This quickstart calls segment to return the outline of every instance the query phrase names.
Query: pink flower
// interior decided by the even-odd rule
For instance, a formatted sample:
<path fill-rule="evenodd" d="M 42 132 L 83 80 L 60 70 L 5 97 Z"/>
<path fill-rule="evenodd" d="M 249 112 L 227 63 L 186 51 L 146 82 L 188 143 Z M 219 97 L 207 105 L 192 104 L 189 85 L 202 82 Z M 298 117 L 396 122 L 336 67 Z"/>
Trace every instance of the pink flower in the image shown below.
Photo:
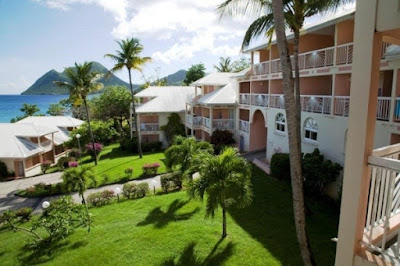
<path fill-rule="evenodd" d="M 70 161 L 72 162 L 68 162 L 68 166 L 71 167 L 78 167 L 78 165 L 79 165 L 77 161 Z"/>

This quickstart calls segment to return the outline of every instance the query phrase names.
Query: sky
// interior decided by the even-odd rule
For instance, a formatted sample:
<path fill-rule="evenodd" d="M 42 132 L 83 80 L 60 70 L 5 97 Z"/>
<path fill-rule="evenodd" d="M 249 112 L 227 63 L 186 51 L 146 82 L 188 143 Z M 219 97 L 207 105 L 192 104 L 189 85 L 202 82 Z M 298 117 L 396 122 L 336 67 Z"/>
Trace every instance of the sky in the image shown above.
<path fill-rule="evenodd" d="M 41 76 L 52 69 L 60 71 L 76 62 L 97 61 L 110 69 L 114 63 L 108 58 L 104 58 L 105 53 L 113 53 L 118 49 L 117 40 L 133 37 L 139 38 L 144 48 L 141 56 L 150 56 L 153 60 L 143 68 L 145 77 L 155 76 L 157 71 L 161 77 L 189 67 L 193 64 L 204 63 L 208 72 L 214 72 L 213 65 L 218 64 L 220 56 L 240 57 L 240 46 L 244 33 L 251 21 L 244 19 L 233 19 L 229 16 L 225 16 L 221 19 L 215 7 L 223 0 L 203 0 L 199 1 L 183 0 L 0 0 L 0 94 L 18 94 L 25 90 Z M 134 73 L 134 83 L 143 83 L 142 74 Z M 128 81 L 127 73 L 123 71 L 116 74 L 123 80 Z"/>

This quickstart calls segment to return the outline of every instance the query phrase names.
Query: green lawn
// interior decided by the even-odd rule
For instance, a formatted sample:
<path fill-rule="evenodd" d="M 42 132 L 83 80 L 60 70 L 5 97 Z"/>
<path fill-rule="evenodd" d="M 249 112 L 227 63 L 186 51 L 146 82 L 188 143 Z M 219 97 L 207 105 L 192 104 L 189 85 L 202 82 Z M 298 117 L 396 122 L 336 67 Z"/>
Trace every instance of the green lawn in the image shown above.
<path fill-rule="evenodd" d="M 121 150 L 119 144 L 112 144 L 104 147 L 99 156 L 98 165 L 94 168 L 96 177 L 100 184 L 113 183 L 121 181 L 127 181 L 126 175 L 124 171 L 129 167 L 134 169 L 133 176 L 129 179 L 135 179 L 141 177 L 142 173 L 142 166 L 146 163 L 151 163 L 158 162 L 161 166 L 158 170 L 159 173 L 163 173 L 166 171 L 165 166 L 161 161 L 164 156 L 163 152 L 152 153 L 148 153 L 144 154 L 141 160 L 137 154 L 133 154 L 123 150 Z M 94 162 L 90 156 L 84 156 L 81 160 L 83 165 L 88 165 L 95 166 Z M 104 177 L 109 176 L 106 178 Z"/>
<path fill-rule="evenodd" d="M 153 196 L 138 200 L 131 200 L 91 209 L 94 219 L 94 225 L 90 233 L 83 229 L 79 229 L 53 249 L 51 255 L 46 252 L 33 253 L 25 244 L 28 238 L 23 234 L 0 230 L 0 265 L 33 264 L 43 263 L 53 265 L 218 265 L 302 265 L 296 240 L 292 212 L 290 185 L 270 178 L 254 167 L 253 174 L 253 185 L 255 197 L 252 205 L 244 209 L 230 211 L 228 217 L 228 237 L 221 241 L 221 215 L 219 211 L 214 219 L 204 219 L 204 204 L 198 201 L 188 201 L 185 191 L 159 196 Z M 308 202 L 311 210 L 307 221 L 313 249 L 319 265 L 332 265 L 334 260 L 335 245 L 330 239 L 336 236 L 338 218 L 334 208 L 327 203 L 321 202 Z"/>

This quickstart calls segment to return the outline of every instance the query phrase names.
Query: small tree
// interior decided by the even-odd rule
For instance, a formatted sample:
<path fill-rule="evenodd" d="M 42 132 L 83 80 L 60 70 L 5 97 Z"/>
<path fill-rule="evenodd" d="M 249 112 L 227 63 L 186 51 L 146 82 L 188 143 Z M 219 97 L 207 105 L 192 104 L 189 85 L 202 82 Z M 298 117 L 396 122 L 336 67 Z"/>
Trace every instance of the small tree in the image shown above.
<path fill-rule="evenodd" d="M 185 126 L 182 124 L 180 116 L 176 113 L 172 113 L 169 117 L 168 115 L 168 120 L 167 124 L 161 127 L 161 130 L 163 130 L 168 143 L 171 144 L 172 141 L 175 136 L 185 136 Z"/>
<path fill-rule="evenodd" d="M 227 130 L 215 130 L 211 136 L 210 143 L 214 145 L 214 150 L 215 154 L 219 154 L 222 149 L 227 146 L 231 145 L 235 143 L 232 132 L 231 132 Z"/>
<path fill-rule="evenodd" d="M 251 168 L 244 158 L 239 156 L 236 149 L 232 148 L 226 148 L 221 154 L 216 156 L 205 153 L 200 155 L 201 161 L 200 165 L 198 166 L 200 177 L 192 181 L 188 191 L 191 198 L 197 197 L 203 200 L 206 194 L 206 216 L 214 217 L 216 210 L 221 206 L 223 215 L 222 238 L 226 237 L 227 233 L 226 224 L 226 210 L 233 207 L 239 208 L 247 206 L 251 203 L 252 198 L 251 181 Z"/>
<path fill-rule="evenodd" d="M 51 116 L 64 116 L 67 112 L 66 107 L 63 106 L 59 103 L 55 103 L 57 104 L 50 104 L 50 105 L 46 113 Z"/>
<path fill-rule="evenodd" d="M 47 170 L 51 167 L 52 162 L 49 160 L 45 160 L 41 165 L 41 169 L 43 172 L 45 174 Z"/>
<path fill-rule="evenodd" d="M 84 198 L 84 193 L 87 189 L 90 183 L 91 184 L 96 184 L 96 181 L 94 173 L 91 167 L 85 166 L 81 166 L 83 167 L 76 167 L 68 168 L 64 173 L 62 177 L 63 179 L 63 183 L 65 187 L 68 191 L 78 191 L 79 196 L 82 198 L 82 204 L 86 205 L 85 196 Z"/>
<path fill-rule="evenodd" d="M 188 70 L 186 73 L 186 76 L 183 82 L 185 85 L 189 85 L 195 81 L 205 76 L 205 67 L 203 63 L 199 63 L 201 64 L 192 65 Z"/>

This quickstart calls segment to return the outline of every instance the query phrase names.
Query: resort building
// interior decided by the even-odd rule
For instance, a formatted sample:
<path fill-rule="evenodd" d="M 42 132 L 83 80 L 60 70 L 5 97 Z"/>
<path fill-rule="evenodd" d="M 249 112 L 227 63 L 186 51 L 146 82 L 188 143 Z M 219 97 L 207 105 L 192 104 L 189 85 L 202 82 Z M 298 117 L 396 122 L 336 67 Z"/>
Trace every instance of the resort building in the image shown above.
<path fill-rule="evenodd" d="M 164 133 L 160 128 L 164 125 L 168 123 L 168 117 L 173 113 L 178 113 L 183 124 L 185 120 L 185 108 L 187 96 L 195 93 L 195 88 L 188 86 L 174 86 L 154 87 L 152 86 L 145 89 L 135 95 L 136 101 L 136 113 L 137 111 L 139 129 L 142 142 L 149 142 L 158 141 L 162 142 L 163 147 L 167 147 L 168 143 Z M 132 130 L 136 130 L 133 127 Z"/>
<path fill-rule="evenodd" d="M 234 73 L 212 73 L 198 80 L 190 85 L 195 86 L 195 93 L 191 95 L 187 98 L 186 109 L 186 127 L 189 135 L 194 137 L 199 140 L 205 140 L 209 141 L 212 134 L 215 130 L 227 130 L 235 134 L 236 128 L 236 116 L 237 102 L 236 98 Z"/>
<path fill-rule="evenodd" d="M 78 127 L 84 122 L 75 118 L 60 116 L 43 116 L 41 117 L 28 117 L 15 123 L 0 123 L 0 133 L 2 136 L 0 139 L 0 160 L 6 164 L 9 172 L 14 172 L 16 177 L 27 177 L 41 174 L 41 162 L 48 160 L 56 164 L 57 160 L 66 154 L 64 143 L 69 140 L 69 132 L 73 129 Z"/>

